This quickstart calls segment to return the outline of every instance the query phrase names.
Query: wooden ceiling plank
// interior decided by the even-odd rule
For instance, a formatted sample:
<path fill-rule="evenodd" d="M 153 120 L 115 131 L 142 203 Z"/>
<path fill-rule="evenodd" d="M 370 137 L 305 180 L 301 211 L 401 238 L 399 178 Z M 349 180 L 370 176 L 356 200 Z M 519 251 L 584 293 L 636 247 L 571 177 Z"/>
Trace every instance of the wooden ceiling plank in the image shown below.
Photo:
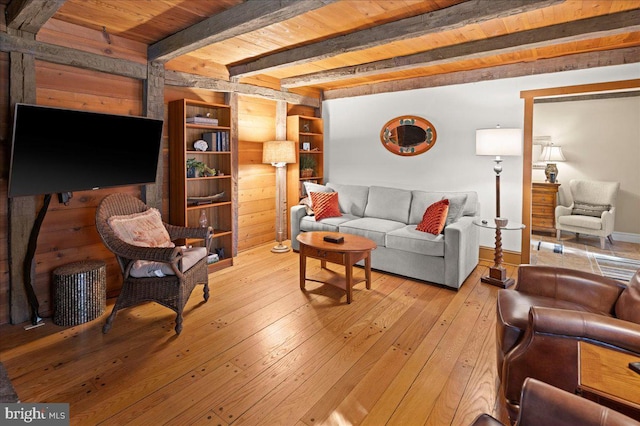
<path fill-rule="evenodd" d="M 270 1 L 250 0 L 208 18 L 149 46 L 148 51 L 148 60 L 165 62 L 172 59 L 208 45 L 238 36 L 271 25 L 275 24 L 327 5 L 338 0 L 290 0 Z"/>
<path fill-rule="evenodd" d="M 252 96 L 279 101 L 285 101 L 291 104 L 310 106 L 316 108 L 320 108 L 320 99 L 276 90 L 269 88 L 248 84 L 210 78 L 198 75 L 175 71 L 166 70 L 165 75 L 165 84 L 175 86 L 189 87 L 198 88 L 228 93 L 236 93 L 248 96 Z"/>
<path fill-rule="evenodd" d="M 640 46 L 621 49 L 576 54 L 550 59 L 541 59 L 534 62 L 526 62 L 473 70 L 456 72 L 445 74 L 376 83 L 339 89 L 327 90 L 323 92 L 325 100 L 417 89 L 501 79 L 548 73 L 553 73 L 574 70 L 594 68 L 640 62 Z"/>
<path fill-rule="evenodd" d="M 510 14 L 518 14 L 560 3 L 565 0 L 499 0 L 489 2 L 481 0 L 472 0 L 446 8 L 362 30 L 269 55 L 241 64 L 229 67 L 230 76 L 246 76 L 261 73 L 283 67 L 308 63 L 345 53 L 380 46 L 394 42 L 423 36 L 501 17 Z"/>
<path fill-rule="evenodd" d="M 6 24 L 8 28 L 27 32 L 37 34 L 40 29 L 58 10 L 62 6 L 66 0 L 13 0 L 7 5 L 6 12 Z"/>
<path fill-rule="evenodd" d="M 298 87 L 383 74 L 391 71 L 395 72 L 452 62 L 528 50 L 555 44 L 573 42 L 632 32 L 640 30 L 640 9 L 596 17 L 524 31 L 512 34 L 434 49 L 425 52 L 352 66 L 345 67 L 282 79 L 281 86 L 287 88 Z"/>

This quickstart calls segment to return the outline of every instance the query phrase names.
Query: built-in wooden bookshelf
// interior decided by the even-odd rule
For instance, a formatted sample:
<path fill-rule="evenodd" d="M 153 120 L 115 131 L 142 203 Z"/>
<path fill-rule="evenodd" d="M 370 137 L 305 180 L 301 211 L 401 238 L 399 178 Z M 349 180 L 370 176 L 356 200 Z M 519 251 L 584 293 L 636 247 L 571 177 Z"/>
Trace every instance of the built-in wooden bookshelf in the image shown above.
<path fill-rule="evenodd" d="M 234 166 L 232 145 L 231 111 L 229 106 L 224 104 L 216 104 L 186 99 L 169 102 L 170 176 L 170 223 L 185 226 L 201 226 L 200 221 L 203 215 L 207 220 L 206 226 L 211 226 L 214 230 L 211 254 L 217 253 L 220 257 L 218 261 L 209 265 L 209 273 L 233 265 L 233 242 L 235 233 L 233 215 L 236 210 L 232 187 L 237 171 Z M 192 159 L 205 164 L 210 170 L 204 173 L 188 170 L 187 161 Z M 186 244 L 194 245 L 202 242 L 187 240 Z M 208 143 L 206 147 L 201 143 L 193 145 L 202 140 Z"/>
<path fill-rule="evenodd" d="M 298 115 L 287 116 L 287 140 L 295 141 L 297 146 L 296 155 L 296 164 L 287 164 L 287 205 L 290 207 L 299 203 L 300 199 L 307 195 L 304 192 L 304 181 L 310 181 L 316 183 L 322 184 L 324 180 L 324 147 L 323 124 L 322 118 Z M 301 168 L 301 164 L 305 163 L 305 159 L 308 159 L 315 164 L 311 174 L 306 174 Z"/>

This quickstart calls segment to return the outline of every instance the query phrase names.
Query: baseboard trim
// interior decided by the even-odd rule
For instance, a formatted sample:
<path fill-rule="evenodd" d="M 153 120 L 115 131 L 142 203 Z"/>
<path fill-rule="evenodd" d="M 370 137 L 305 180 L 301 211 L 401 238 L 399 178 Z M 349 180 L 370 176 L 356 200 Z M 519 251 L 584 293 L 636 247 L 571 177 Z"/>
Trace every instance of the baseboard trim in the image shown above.
<path fill-rule="evenodd" d="M 612 237 L 614 241 L 628 242 L 633 243 L 640 244 L 640 234 L 631 233 L 619 232 L 613 232 Z"/>
<path fill-rule="evenodd" d="M 521 258 L 521 252 L 517 252 L 513 251 L 503 250 L 503 263 L 506 264 L 518 266 L 522 263 Z M 493 262 L 495 255 L 495 248 L 491 247 L 480 246 L 479 255 L 481 260 Z"/>

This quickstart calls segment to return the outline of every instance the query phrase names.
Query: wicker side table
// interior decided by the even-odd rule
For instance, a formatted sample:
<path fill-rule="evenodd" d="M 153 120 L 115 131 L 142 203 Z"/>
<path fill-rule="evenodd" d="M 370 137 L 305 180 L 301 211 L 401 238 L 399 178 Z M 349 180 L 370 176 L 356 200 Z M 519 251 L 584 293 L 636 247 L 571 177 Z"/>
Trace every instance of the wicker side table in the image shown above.
<path fill-rule="evenodd" d="M 89 260 L 76 262 L 58 267 L 53 272 L 55 310 L 53 320 L 56 325 L 69 326 L 81 324 L 93 320 L 104 313 L 106 305 L 106 266 L 103 261 Z"/>

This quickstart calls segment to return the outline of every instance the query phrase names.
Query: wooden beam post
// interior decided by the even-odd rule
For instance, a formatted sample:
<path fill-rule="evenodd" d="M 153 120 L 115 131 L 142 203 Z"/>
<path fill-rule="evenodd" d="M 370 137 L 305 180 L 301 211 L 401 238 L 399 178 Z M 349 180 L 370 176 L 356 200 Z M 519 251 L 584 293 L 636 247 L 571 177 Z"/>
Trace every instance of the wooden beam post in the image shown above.
<path fill-rule="evenodd" d="M 24 263 L 28 249 L 30 234 L 36 220 L 36 196 L 10 198 L 8 205 L 8 219 L 9 233 L 8 237 L 10 288 L 10 322 L 15 325 L 26 321 L 30 318 L 29 305 L 25 285 Z M 15 52 L 11 52 L 9 56 L 10 62 L 9 79 L 10 83 L 9 94 L 10 109 L 12 116 L 16 102 L 36 104 L 35 58 L 31 55 Z M 16 35 L 31 40 L 35 39 L 35 34 L 8 29 Z M 32 265 L 31 277 L 35 276 L 34 266 Z"/>
<path fill-rule="evenodd" d="M 164 119 L 164 78 L 165 72 L 164 65 L 159 62 L 148 62 L 147 78 L 143 83 L 143 92 L 144 116 L 157 119 Z M 142 186 L 142 198 L 145 203 L 162 211 L 162 197 L 163 175 L 164 168 L 163 159 L 164 146 L 161 143 L 161 148 L 158 154 L 158 164 L 155 183 Z"/>

